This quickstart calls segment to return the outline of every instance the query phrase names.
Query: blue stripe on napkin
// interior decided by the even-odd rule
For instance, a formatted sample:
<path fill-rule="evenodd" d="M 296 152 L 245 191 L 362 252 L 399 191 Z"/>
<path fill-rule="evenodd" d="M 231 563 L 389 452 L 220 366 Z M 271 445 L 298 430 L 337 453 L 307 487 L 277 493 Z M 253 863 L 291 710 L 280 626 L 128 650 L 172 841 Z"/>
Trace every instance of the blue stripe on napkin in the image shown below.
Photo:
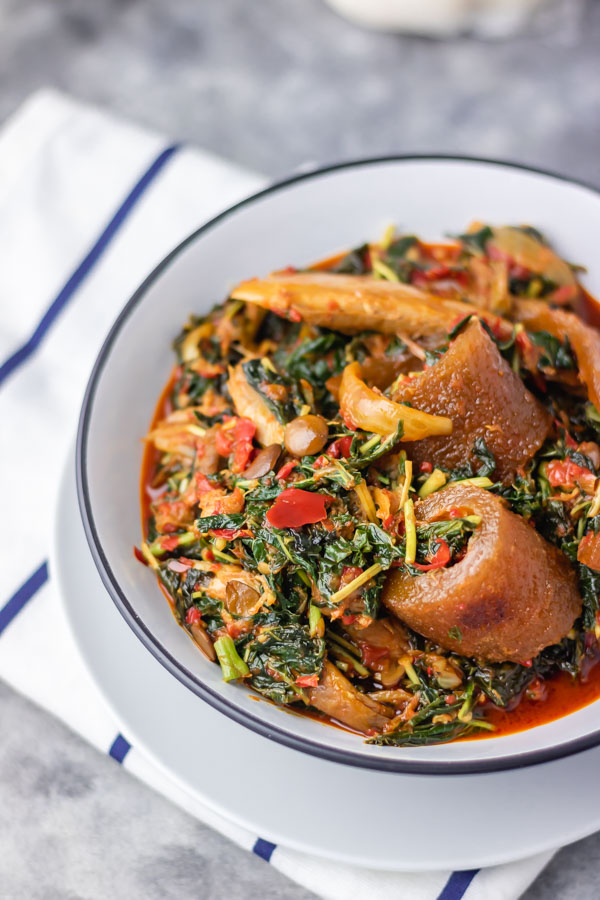
<path fill-rule="evenodd" d="M 27 580 L 15 593 L 0 610 L 0 635 L 26 604 L 45 583 L 48 579 L 48 566 L 45 560 L 30 576 Z"/>
<path fill-rule="evenodd" d="M 274 851 L 277 845 L 258 837 L 252 849 L 252 852 L 267 862 L 269 862 Z"/>
<path fill-rule="evenodd" d="M 178 145 L 172 145 L 163 150 L 130 191 L 94 244 L 48 308 L 29 339 L 0 366 L 0 385 L 23 363 L 35 352 L 49 329 L 69 300 L 90 272 L 147 188 L 178 149 Z"/>
<path fill-rule="evenodd" d="M 464 896 L 471 883 L 480 870 L 474 869 L 472 870 L 463 870 L 452 873 L 437 900 L 461 900 Z"/>
<path fill-rule="evenodd" d="M 121 765 L 131 748 L 131 744 L 119 732 L 108 751 L 108 755 Z"/>

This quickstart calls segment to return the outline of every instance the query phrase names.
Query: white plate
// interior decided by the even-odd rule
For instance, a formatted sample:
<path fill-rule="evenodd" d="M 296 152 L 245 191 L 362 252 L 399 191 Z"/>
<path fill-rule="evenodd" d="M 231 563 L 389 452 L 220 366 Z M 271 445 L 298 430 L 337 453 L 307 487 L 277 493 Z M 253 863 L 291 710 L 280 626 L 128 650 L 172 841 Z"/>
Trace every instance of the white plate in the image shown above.
<path fill-rule="evenodd" d="M 286 748 L 234 723 L 189 691 L 149 654 L 122 618 L 102 584 L 88 549 L 77 505 L 73 459 L 69 457 L 59 496 L 52 566 L 79 651 L 127 738 L 175 781 L 215 811 L 267 840 L 333 860 L 378 869 L 409 871 L 476 868 L 516 860 L 580 839 L 600 828 L 600 806 L 590 801 L 590 786 L 596 783 L 600 762 L 600 748 L 542 765 L 483 775 L 427 776 L 376 772 L 330 762 Z"/>

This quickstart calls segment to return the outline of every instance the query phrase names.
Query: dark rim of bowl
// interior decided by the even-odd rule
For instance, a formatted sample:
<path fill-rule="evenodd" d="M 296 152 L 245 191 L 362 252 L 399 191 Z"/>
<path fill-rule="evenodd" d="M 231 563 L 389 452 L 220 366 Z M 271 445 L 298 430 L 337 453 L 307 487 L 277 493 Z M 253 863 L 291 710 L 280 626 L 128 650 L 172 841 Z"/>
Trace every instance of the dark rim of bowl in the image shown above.
<path fill-rule="evenodd" d="M 158 661 L 183 684 L 212 706 L 233 720 L 264 736 L 292 749 L 334 762 L 378 771 L 427 775 L 457 775 L 487 773 L 545 763 L 584 751 L 600 744 L 600 729 L 588 735 L 540 750 L 529 751 L 499 758 L 449 761 L 379 758 L 327 746 L 312 740 L 291 734 L 283 728 L 269 724 L 220 695 L 199 680 L 172 656 L 135 613 L 108 562 L 99 539 L 91 506 L 86 462 L 88 435 L 97 386 L 113 345 L 123 324 L 154 282 L 186 247 L 233 213 L 259 199 L 299 182 L 312 180 L 336 171 L 397 162 L 463 162 L 515 169 L 540 175 L 582 187 L 600 196 L 600 189 L 583 181 L 549 171 L 515 162 L 469 156 L 445 154 L 402 154 L 359 159 L 321 167 L 275 182 L 228 208 L 197 229 L 172 250 L 147 277 L 126 304 L 113 325 L 95 362 L 85 393 L 79 421 L 76 452 L 76 468 L 78 500 L 86 537 L 96 566 L 107 590 L 125 620 L 139 639 Z M 480 745 L 483 751 L 488 742 L 483 740 Z"/>

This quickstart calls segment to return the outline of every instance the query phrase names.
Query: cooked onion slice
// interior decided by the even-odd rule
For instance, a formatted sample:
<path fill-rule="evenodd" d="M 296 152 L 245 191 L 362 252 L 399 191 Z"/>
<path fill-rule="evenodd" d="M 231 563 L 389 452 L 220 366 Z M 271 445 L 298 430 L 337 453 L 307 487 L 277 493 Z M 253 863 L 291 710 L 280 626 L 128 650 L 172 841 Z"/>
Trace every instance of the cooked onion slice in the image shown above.
<path fill-rule="evenodd" d="M 415 577 L 401 570 L 393 570 L 384 586 L 383 603 L 402 621 L 419 633 L 460 654 L 490 661 L 526 661 L 538 654 L 543 648 L 559 641 L 567 634 L 581 610 L 581 600 L 575 575 L 565 556 L 543 538 L 520 517 L 507 510 L 498 497 L 472 485 L 454 484 L 431 495 L 416 506 L 418 520 L 428 522 L 444 519 L 454 507 L 479 516 L 482 521 L 469 541 L 465 558 L 447 568 L 433 570 Z"/>
<path fill-rule="evenodd" d="M 571 286 L 575 289 L 577 284 L 571 267 L 552 250 L 548 245 L 544 244 L 530 233 L 521 228 L 510 226 L 492 228 L 493 236 L 488 244 L 507 256 L 512 262 L 533 272 L 542 275 L 559 286 Z"/>
<path fill-rule="evenodd" d="M 229 379 L 227 385 L 238 416 L 250 419 L 256 426 L 256 436 L 259 442 L 265 447 L 274 444 L 282 444 L 284 439 L 284 427 L 277 419 L 258 392 L 247 382 L 241 363 L 229 369 Z"/>
<path fill-rule="evenodd" d="M 341 415 L 346 423 L 351 427 L 383 435 L 393 434 L 397 430 L 399 422 L 403 422 L 403 441 L 416 441 L 431 435 L 448 435 L 452 433 L 452 420 L 444 416 L 435 416 L 411 407 L 402 405 L 394 402 L 367 386 L 361 378 L 361 366 L 356 362 L 349 365 L 344 369 L 339 394 Z"/>

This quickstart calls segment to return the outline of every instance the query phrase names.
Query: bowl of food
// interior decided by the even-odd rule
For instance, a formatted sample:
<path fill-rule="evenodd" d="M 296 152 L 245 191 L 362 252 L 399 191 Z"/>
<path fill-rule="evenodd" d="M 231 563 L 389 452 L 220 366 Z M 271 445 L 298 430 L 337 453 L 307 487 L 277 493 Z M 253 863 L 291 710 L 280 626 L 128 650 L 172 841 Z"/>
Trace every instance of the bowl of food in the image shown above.
<path fill-rule="evenodd" d="M 155 269 L 120 314 L 99 355 L 84 399 L 77 446 L 78 496 L 91 552 L 111 598 L 147 649 L 188 688 L 237 722 L 290 747 L 339 762 L 383 770 L 431 774 L 491 771 L 547 761 L 600 744 L 600 647 L 600 338 L 595 295 L 600 289 L 595 237 L 600 227 L 600 196 L 585 185 L 522 167 L 464 158 L 402 157 L 369 160 L 324 169 L 284 181 L 238 204 L 192 234 Z"/>

